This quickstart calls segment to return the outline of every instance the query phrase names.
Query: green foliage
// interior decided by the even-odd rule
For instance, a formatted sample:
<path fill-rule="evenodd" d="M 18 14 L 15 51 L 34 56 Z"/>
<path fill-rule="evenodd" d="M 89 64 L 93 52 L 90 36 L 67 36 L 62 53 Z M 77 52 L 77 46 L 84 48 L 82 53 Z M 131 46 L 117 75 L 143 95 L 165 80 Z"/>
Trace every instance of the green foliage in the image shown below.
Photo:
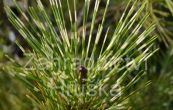
<path fill-rule="evenodd" d="M 73 7 L 70 5 L 68 0 L 66 2 L 66 6 L 68 10 L 69 17 L 68 20 L 64 19 L 64 9 L 63 11 L 64 4 L 62 5 L 60 0 L 50 0 L 50 7 L 52 15 L 49 14 L 43 4 L 38 0 L 36 6 L 29 8 L 28 13 L 29 17 L 28 18 L 25 12 L 24 14 L 18 5 L 18 9 L 26 20 L 23 21 L 18 18 L 9 7 L 5 7 L 9 17 L 9 19 L 14 26 L 28 43 L 31 48 L 31 51 L 26 51 L 18 44 L 21 49 L 25 54 L 26 59 L 28 59 L 27 64 L 11 60 L 15 64 L 7 67 L 8 72 L 13 74 L 27 87 L 28 91 L 27 97 L 41 110 L 93 110 L 102 110 L 107 109 L 111 110 L 120 109 L 125 109 L 129 108 L 127 104 L 128 102 L 128 97 L 134 94 L 137 82 L 144 74 L 144 63 L 154 54 L 156 50 L 152 51 L 153 43 L 157 36 L 151 36 L 155 28 L 155 25 L 151 23 L 146 30 L 142 30 L 143 27 L 150 13 L 143 14 L 143 18 L 139 19 L 146 6 L 146 1 L 142 2 L 139 7 L 138 1 L 132 2 L 130 1 L 127 6 L 115 28 L 113 34 L 110 33 L 110 28 L 106 28 L 106 33 L 103 32 L 105 25 L 105 19 L 110 0 L 107 0 L 107 4 L 103 13 L 103 17 L 99 25 L 95 25 L 99 8 L 100 0 L 96 0 L 95 3 L 91 20 L 91 24 L 89 26 L 89 31 L 87 28 L 87 21 L 91 4 L 91 0 L 86 0 L 84 4 L 82 25 L 82 32 L 78 33 L 78 22 L 76 0 L 73 1 Z M 126 57 L 130 58 L 130 61 L 123 61 Z M 68 24 L 70 24 L 70 28 L 66 28 Z M 97 30 L 96 35 L 92 34 Z"/>
<path fill-rule="evenodd" d="M 135 109 L 138 110 L 144 109 L 147 110 L 172 110 L 173 106 L 173 89 L 171 85 L 172 85 L 173 77 L 173 72 L 171 68 L 172 68 L 173 62 L 173 52 L 171 47 L 167 52 L 162 55 L 162 60 L 158 61 L 160 64 L 161 71 L 157 72 L 158 70 L 151 72 L 151 74 L 157 73 L 159 75 L 153 77 L 153 74 L 152 77 L 152 84 L 144 90 L 143 90 L 137 94 L 132 97 L 130 103 L 131 101 L 131 106 L 135 106 Z"/>
<path fill-rule="evenodd" d="M 149 20 L 147 20 L 146 27 L 146 29 L 149 23 L 150 25 L 150 22 L 155 22 L 156 24 L 156 29 L 155 34 L 159 36 L 159 42 L 163 42 L 166 47 L 168 48 L 172 45 L 173 39 L 172 40 L 173 36 L 172 30 L 173 22 L 172 24 L 173 15 L 172 17 L 173 8 L 172 10 L 173 5 L 173 1 L 169 0 L 146 0 L 148 1 L 146 11 L 151 13 L 150 14 Z"/>
<path fill-rule="evenodd" d="M 28 93 L 22 88 L 24 88 L 18 80 L 14 79 L 15 78 L 11 76 L 7 73 L 0 69 L 0 100 L 1 98 L 0 105 L 0 109 L 3 110 L 21 110 L 25 109 L 26 110 L 30 110 L 32 107 L 32 103 L 27 99 L 25 95 Z M 24 102 L 26 103 L 23 103 Z"/>

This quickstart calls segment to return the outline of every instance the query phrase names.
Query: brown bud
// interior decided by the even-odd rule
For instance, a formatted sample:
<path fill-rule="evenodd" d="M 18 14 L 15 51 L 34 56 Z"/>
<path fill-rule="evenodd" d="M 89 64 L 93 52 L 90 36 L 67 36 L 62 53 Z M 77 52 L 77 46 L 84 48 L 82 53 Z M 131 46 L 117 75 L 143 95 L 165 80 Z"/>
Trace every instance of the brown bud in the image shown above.
<path fill-rule="evenodd" d="M 80 76 L 81 84 L 85 84 L 86 83 L 87 75 L 88 70 L 83 66 L 80 66 L 79 70 L 80 72 Z"/>

